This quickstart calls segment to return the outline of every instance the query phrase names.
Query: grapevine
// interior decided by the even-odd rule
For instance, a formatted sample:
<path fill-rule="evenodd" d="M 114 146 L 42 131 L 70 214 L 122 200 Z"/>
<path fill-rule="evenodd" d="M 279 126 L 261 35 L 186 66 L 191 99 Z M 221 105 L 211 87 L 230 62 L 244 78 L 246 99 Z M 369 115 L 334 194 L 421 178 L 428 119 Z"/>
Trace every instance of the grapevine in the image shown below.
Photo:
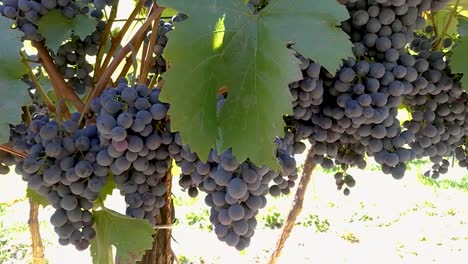
<path fill-rule="evenodd" d="M 0 53 L 0 104 L 8 105 L 5 113 L 0 114 L 0 175 L 16 172 L 27 183 L 28 189 L 43 198 L 55 210 L 50 220 L 61 246 L 73 245 L 77 250 L 90 249 L 96 263 L 110 261 L 108 251 L 117 248 L 116 261 L 128 263 L 141 260 L 146 250 L 154 249 L 144 258 L 147 263 L 161 242 L 166 244 L 162 259 L 171 262 L 170 231 L 173 214 L 171 191 L 172 167 L 179 166 L 181 173 L 173 176 L 190 197 L 204 195 L 214 233 L 219 240 L 240 251 L 247 249 L 254 236 L 259 211 L 267 205 L 270 196 L 279 197 L 289 194 L 296 187 L 300 172 L 297 156 L 307 153 L 304 175 L 298 189 L 303 196 L 314 167 L 336 169 L 333 180 L 338 190 L 349 196 L 357 183 L 350 168 L 366 169 L 369 159 L 375 160 L 382 172 L 398 180 L 405 176 L 408 162 L 428 157 L 432 166 L 424 175 L 436 179 L 448 171 L 453 162 L 468 168 L 468 100 L 466 75 L 466 27 L 453 28 L 453 20 L 462 19 L 460 1 L 436 0 L 319 0 L 315 2 L 295 0 L 292 6 L 285 0 L 228 0 L 208 9 L 209 0 L 189 1 L 175 0 L 137 1 L 133 10 L 120 26 L 115 23 L 121 3 L 117 0 L 0 0 L 0 31 L 8 37 Z M 125 215 L 104 207 L 106 196 L 118 189 L 126 205 Z M 111 222 L 115 229 L 131 225 L 138 231 L 122 230 L 135 244 L 123 245 L 104 227 Z M 282 235 L 271 264 L 279 257 L 287 233 Z M 167 240 L 152 243 L 154 232 Z M 448 16 L 441 25 L 439 18 L 443 10 Z M 289 220 L 294 221 L 299 211 L 293 211 Z M 166 10 L 175 10 L 176 14 L 166 15 Z"/>

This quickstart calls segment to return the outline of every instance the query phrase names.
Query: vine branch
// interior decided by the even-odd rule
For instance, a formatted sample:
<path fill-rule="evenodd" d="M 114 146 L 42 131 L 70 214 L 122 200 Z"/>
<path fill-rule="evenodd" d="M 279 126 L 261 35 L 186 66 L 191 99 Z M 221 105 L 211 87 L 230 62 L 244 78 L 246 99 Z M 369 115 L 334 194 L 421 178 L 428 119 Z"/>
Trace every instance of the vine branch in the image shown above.
<path fill-rule="evenodd" d="M 122 48 L 108 67 L 104 71 L 98 82 L 93 90 L 91 94 L 87 99 L 82 113 L 86 113 L 88 111 L 90 103 L 92 99 L 100 94 L 105 88 L 112 75 L 115 71 L 118 66 L 128 53 L 132 51 L 132 47 L 136 47 L 138 45 L 138 41 L 145 33 L 155 19 L 160 16 L 165 7 L 158 7 L 149 15 L 147 19 L 138 30 L 132 38 L 129 43 Z"/>
<path fill-rule="evenodd" d="M 57 67 L 54 63 L 49 53 L 42 42 L 33 41 L 33 46 L 37 49 L 39 57 L 45 70 L 50 78 L 55 91 L 56 91 L 57 96 L 66 99 L 70 99 L 72 103 L 77 110 L 81 112 L 83 111 L 84 107 L 83 103 L 76 93 L 73 90 L 65 81 L 63 77 L 60 73 Z"/>
<path fill-rule="evenodd" d="M 49 97 L 38 80 L 33 72 L 33 71 L 29 64 L 25 53 L 21 51 L 21 55 L 23 59 L 22 61 L 28 71 L 27 74 L 30 79 L 34 84 L 36 88 L 36 89 L 43 100 L 46 106 L 50 111 L 54 112 L 57 110 Z"/>
<path fill-rule="evenodd" d="M 27 156 L 27 154 L 23 152 L 19 152 L 15 150 L 10 146 L 5 144 L 1 144 L 3 145 L 0 145 L 0 150 L 19 157 L 22 158 L 26 158 Z"/>
<path fill-rule="evenodd" d="M 107 21 L 106 27 L 102 35 L 99 49 L 98 54 L 96 58 L 95 69 L 94 77 L 94 81 L 98 80 L 102 70 L 101 65 L 102 60 L 105 53 L 105 50 L 106 46 L 109 36 L 111 36 L 111 32 L 113 24 L 116 19 L 118 9 L 119 1 L 120 0 L 115 0 L 115 2 L 112 7 L 110 15 Z"/>
<path fill-rule="evenodd" d="M 106 69 L 117 48 L 122 41 L 123 38 L 129 29 L 131 25 L 140 11 L 143 7 L 145 2 L 145 0 L 140 0 L 132 12 L 129 16 L 119 33 L 113 38 L 112 37 L 111 46 L 102 64 L 99 68 L 100 68 L 100 73 L 102 73 L 102 69 Z"/>
<path fill-rule="evenodd" d="M 125 77 L 129 70 L 132 65 L 134 65 L 136 57 L 134 54 L 138 53 L 142 43 L 144 43 L 145 34 L 144 36 L 144 34 L 140 36 L 140 38 L 135 41 L 136 45 L 137 45 L 136 50 L 135 50 L 131 52 L 133 53 L 126 57 L 126 62 L 120 74 L 119 73 L 119 78 L 124 77 Z M 137 70 L 135 66 L 135 75 Z"/>
<path fill-rule="evenodd" d="M 304 199 L 305 193 L 310 181 L 312 173 L 316 165 L 313 162 L 313 154 L 312 149 L 309 149 L 304 165 L 303 172 L 298 186 L 292 206 L 291 210 L 289 213 L 282 232 L 281 236 L 277 242 L 276 247 L 267 264 L 275 264 L 278 260 L 281 255 L 286 241 L 290 235 L 293 228 L 296 222 L 298 216 L 302 210 Z"/>
<path fill-rule="evenodd" d="M 153 22 L 153 24 L 152 31 L 150 37 L 149 43 L 147 46 L 146 52 L 142 53 L 147 56 L 142 58 L 142 64 L 139 81 L 140 84 L 146 84 L 150 67 L 153 65 L 153 50 L 157 40 L 157 35 L 159 27 L 159 22 L 161 15 Z"/>

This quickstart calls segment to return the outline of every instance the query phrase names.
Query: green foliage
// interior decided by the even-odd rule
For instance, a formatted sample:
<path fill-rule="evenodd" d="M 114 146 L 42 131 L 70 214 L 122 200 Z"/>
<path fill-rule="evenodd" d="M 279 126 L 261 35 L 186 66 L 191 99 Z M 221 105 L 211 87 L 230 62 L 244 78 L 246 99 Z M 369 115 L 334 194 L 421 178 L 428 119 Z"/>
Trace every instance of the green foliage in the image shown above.
<path fill-rule="evenodd" d="M 0 111 L 3 115 L 0 115 L 0 145 L 9 141 L 9 124 L 15 125 L 22 122 L 21 115 L 21 106 L 29 104 L 31 100 L 28 94 L 27 85 L 19 79 L 28 71 L 22 63 L 22 59 L 19 53 L 22 46 L 21 38 L 22 34 L 18 31 L 11 28 L 12 24 L 8 18 L 0 17 L 0 34 L 2 37 L 2 43 L 0 46 Z"/>
<path fill-rule="evenodd" d="M 457 27 L 458 23 L 457 19 L 451 19 L 452 14 L 453 16 L 453 10 L 443 9 L 434 14 L 433 14 L 435 22 L 436 22 L 433 26 L 438 29 L 440 30 L 444 30 L 446 32 L 442 32 L 447 36 L 443 36 L 443 37 L 450 36 L 455 36 L 457 32 Z"/>
<path fill-rule="evenodd" d="M 468 18 L 463 16 L 459 16 L 457 20 L 458 22 L 457 30 L 459 34 L 459 35 L 463 37 L 468 35 Z"/>
<path fill-rule="evenodd" d="M 189 226 L 193 226 L 198 224 L 198 228 L 202 230 L 212 231 L 213 230 L 213 226 L 209 221 L 209 211 L 206 209 L 204 209 L 200 212 L 191 212 L 187 213 L 185 217 L 187 220 Z"/>
<path fill-rule="evenodd" d="M 463 87 L 464 91 L 468 91 L 468 40 L 468 36 L 464 36 L 466 37 L 461 37 L 457 42 L 457 46 L 453 48 L 453 55 L 452 53 L 450 64 L 453 72 L 455 73 L 459 73 L 463 74 L 463 76 L 461 80 Z"/>
<path fill-rule="evenodd" d="M 263 218 L 263 219 L 265 222 L 264 226 L 271 229 L 278 229 L 282 227 L 285 221 L 284 217 L 278 212 L 272 212 L 268 214 L 266 214 Z"/>
<path fill-rule="evenodd" d="M 29 255 L 31 248 L 28 242 L 17 240 L 18 232 L 23 232 L 27 231 L 27 225 L 17 226 L 10 228 L 5 228 L 2 222 L 0 222 L 0 263 L 27 263 Z"/>
<path fill-rule="evenodd" d="M 134 219 L 118 213 L 109 209 L 105 209 L 93 212 L 97 237 L 91 241 L 91 253 L 94 264 L 106 264 L 113 263 L 112 252 L 112 246 L 116 247 L 116 263 L 134 263 L 142 258 L 145 251 L 152 248 L 154 231 L 150 223 L 143 219 Z"/>
<path fill-rule="evenodd" d="M 315 231 L 321 233 L 328 232 L 330 228 L 330 224 L 328 220 L 326 219 L 322 220 L 319 216 L 314 214 L 311 214 L 306 217 L 303 222 L 297 223 L 302 225 L 305 227 L 309 227 L 313 226 L 315 227 Z"/>
<path fill-rule="evenodd" d="M 430 163 L 430 160 L 428 158 L 424 158 L 422 159 L 417 159 L 407 162 L 407 166 L 419 169 L 421 168 L 421 166 L 425 165 Z"/>
<path fill-rule="evenodd" d="M 345 240 L 351 243 L 359 243 L 360 241 L 358 237 L 355 237 L 357 236 L 353 233 L 351 232 L 348 232 L 341 234 L 340 237 Z"/>
<path fill-rule="evenodd" d="M 112 195 L 113 190 L 116 188 L 116 185 L 113 179 L 113 177 L 112 173 L 109 173 L 109 177 L 107 182 L 105 186 L 101 189 L 97 202 L 98 204 L 102 205 L 107 197 L 108 195 Z"/>
<path fill-rule="evenodd" d="M 224 1 L 216 0 L 187 1 L 177 0 L 164 0 L 157 3 L 190 15 L 188 21 L 179 23 L 174 31 L 169 33 L 170 41 L 165 51 L 165 58 L 171 62 L 171 68 L 165 75 L 165 88 L 162 93 L 162 100 L 171 104 L 170 112 L 173 130 L 181 132 L 184 143 L 188 144 L 205 162 L 211 149 L 215 147 L 220 152 L 232 147 L 234 155 L 241 161 L 249 159 L 256 164 L 278 168 L 278 162 L 275 156 L 274 137 L 283 135 L 284 122 L 283 116 L 292 113 L 292 97 L 287 87 L 290 82 L 300 79 L 299 61 L 294 57 L 293 52 L 284 46 L 289 42 L 295 42 L 294 48 L 304 55 L 313 59 L 332 72 L 337 69 L 342 59 L 351 56 L 351 45 L 346 34 L 336 26 L 349 17 L 345 8 L 334 1 L 323 0 L 317 1 L 296 0 L 292 1 L 280 0 L 271 3 L 257 15 L 253 15 L 241 0 Z M 229 89 L 229 96 L 218 114 L 216 94 L 221 87 Z"/>
<path fill-rule="evenodd" d="M 34 202 L 42 206 L 43 207 L 49 206 L 47 198 L 28 188 L 27 188 L 26 192 L 26 196 Z"/>
<path fill-rule="evenodd" d="M 46 46 L 54 52 L 56 52 L 61 44 L 70 38 L 71 34 L 73 33 L 82 39 L 91 34 L 95 29 L 97 24 L 96 20 L 88 16 L 84 15 L 77 15 L 72 19 L 68 19 L 64 17 L 61 11 L 57 10 L 52 10 L 40 19 L 38 26 L 38 32 L 45 38 L 45 42 Z"/>
<path fill-rule="evenodd" d="M 468 175 L 465 175 L 460 181 L 456 181 L 447 179 L 444 179 L 436 180 L 429 177 L 426 177 L 421 174 L 418 174 L 418 181 L 424 185 L 429 186 L 431 186 L 438 189 L 454 189 L 459 190 L 464 192 L 468 192 Z"/>

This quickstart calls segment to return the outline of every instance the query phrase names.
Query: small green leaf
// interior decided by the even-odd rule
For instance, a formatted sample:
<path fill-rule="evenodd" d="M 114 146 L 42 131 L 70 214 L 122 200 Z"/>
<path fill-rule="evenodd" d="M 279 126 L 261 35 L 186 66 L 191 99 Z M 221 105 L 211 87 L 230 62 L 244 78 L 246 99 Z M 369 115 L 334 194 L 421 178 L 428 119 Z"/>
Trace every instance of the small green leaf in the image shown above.
<path fill-rule="evenodd" d="M 92 212 L 95 224 L 96 236 L 91 242 L 91 247 L 90 249 L 94 264 L 104 264 L 113 263 L 112 256 L 112 246 L 116 247 L 116 263 L 126 264 L 135 263 L 141 259 L 147 249 L 151 249 L 153 244 L 153 238 L 152 236 L 155 232 L 151 225 L 147 220 L 141 219 L 135 219 L 118 213 L 109 209 L 105 208 L 101 210 Z"/>
<path fill-rule="evenodd" d="M 40 19 L 38 26 L 38 31 L 45 39 L 45 45 L 51 50 L 56 53 L 61 44 L 68 39 L 71 35 L 73 28 L 73 22 L 63 16 L 62 12 L 58 10 L 52 10 Z"/>
<path fill-rule="evenodd" d="M 24 74 L 27 73 L 27 69 L 22 62 L 22 58 L 19 53 L 22 46 L 21 38 L 23 34 L 19 31 L 11 28 L 12 24 L 11 20 L 4 17 L 0 17 L 0 34 L 2 37 L 2 43 L 0 46 L 0 111 L 3 115 L 0 115 L 0 144 L 8 142 L 9 138 L 9 124 L 15 125 L 22 122 L 21 115 L 21 106 L 28 105 L 31 101 L 27 88 L 28 87 L 21 79 Z"/>
<path fill-rule="evenodd" d="M 114 182 L 112 173 L 109 173 L 109 175 L 108 180 L 106 184 L 101 190 L 98 197 L 97 202 L 103 205 L 108 195 L 112 195 L 112 193 L 116 186 L 115 182 Z"/>
<path fill-rule="evenodd" d="M 456 47 L 452 50 L 453 52 L 450 63 L 452 71 L 452 72 L 456 73 L 460 73 L 464 75 L 463 76 L 461 80 L 462 86 L 465 91 L 468 91 L 468 36 L 466 36 L 458 39 L 456 43 Z"/>
<path fill-rule="evenodd" d="M 168 8 L 164 9 L 164 10 L 161 16 L 162 17 L 172 17 L 177 14 L 177 11 L 173 9 L 169 8 Z"/>
<path fill-rule="evenodd" d="M 27 188 L 26 192 L 26 196 L 34 202 L 42 206 L 43 207 L 49 206 L 47 198 L 28 188 Z"/>
<path fill-rule="evenodd" d="M 172 125 L 175 131 L 180 131 L 183 139 L 202 160 L 206 160 L 210 149 L 217 147 L 219 153 L 231 147 L 238 160 L 243 161 L 248 158 L 257 165 L 267 165 L 271 168 L 279 168 L 275 153 L 274 137 L 283 135 L 285 124 L 282 117 L 292 113 L 292 98 L 287 84 L 302 78 L 299 63 L 292 51 L 286 47 L 287 43 L 294 42 L 294 48 L 306 57 L 313 59 L 331 72 L 335 72 L 344 58 L 352 56 L 351 43 L 348 36 L 338 26 L 350 16 L 345 8 L 336 1 L 324 0 L 279 0 L 273 1 L 257 15 L 252 14 L 242 0 L 202 0 L 196 1 L 174 0 L 162 0 L 157 3 L 189 15 L 189 20 L 177 24 L 175 30 L 169 33 L 171 40 L 165 50 L 165 57 L 171 64 L 171 69 L 164 74 L 165 86 L 161 95 L 162 100 L 171 104 L 170 112 Z M 229 95 L 220 113 L 217 113 L 217 91 L 223 87 L 229 88 Z"/>
<path fill-rule="evenodd" d="M 468 35 L 468 18 L 463 16 L 459 16 L 458 19 L 458 25 L 457 29 L 459 34 L 463 37 Z"/>
<path fill-rule="evenodd" d="M 85 15 L 78 15 L 74 17 L 72 21 L 73 25 L 73 30 L 74 34 L 78 36 L 81 40 L 84 40 L 87 36 L 92 34 L 96 29 L 97 24 L 97 20 L 89 16 Z"/>
<path fill-rule="evenodd" d="M 40 19 L 38 26 L 38 31 L 45 39 L 45 45 L 51 50 L 56 53 L 58 49 L 64 42 L 70 38 L 72 33 L 76 34 L 80 39 L 84 39 L 85 37 L 89 35 L 96 29 L 97 21 L 89 16 L 83 15 L 78 15 L 71 20 L 63 16 L 62 12 L 58 10 L 52 10 Z"/>

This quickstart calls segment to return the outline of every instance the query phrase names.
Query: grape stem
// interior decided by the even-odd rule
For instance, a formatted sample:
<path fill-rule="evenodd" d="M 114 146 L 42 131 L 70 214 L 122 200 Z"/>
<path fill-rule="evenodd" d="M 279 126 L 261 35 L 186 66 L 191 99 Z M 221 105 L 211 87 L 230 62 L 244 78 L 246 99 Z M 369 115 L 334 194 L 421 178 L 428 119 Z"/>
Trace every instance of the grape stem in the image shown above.
<path fill-rule="evenodd" d="M 26 57 L 26 55 L 23 51 L 19 51 L 23 59 L 22 61 L 28 71 L 27 74 L 28 76 L 34 84 L 36 89 L 43 100 L 46 106 L 51 112 L 55 112 L 57 110 L 56 109 L 50 98 L 49 98 L 47 94 L 33 72 L 32 68 L 30 66 Z"/>
<path fill-rule="evenodd" d="M 439 32 L 441 33 L 437 35 L 436 44 L 435 46 L 436 50 L 441 50 L 443 42 L 441 41 L 444 36 L 448 35 L 447 32 L 449 28 L 453 21 L 454 17 L 456 17 L 458 12 L 458 7 L 460 3 L 460 0 L 457 0 L 454 6 L 453 7 L 452 11 L 448 14 L 448 18 L 446 24 L 445 24 L 442 32 Z"/>
<path fill-rule="evenodd" d="M 283 249 L 286 241 L 290 235 L 293 228 L 296 222 L 298 216 L 302 210 L 304 199 L 305 193 L 310 181 L 312 173 L 316 165 L 313 162 L 313 157 L 314 155 L 312 149 L 309 149 L 304 165 L 303 172 L 295 196 L 291 209 L 289 213 L 282 232 L 281 236 L 277 242 L 276 248 L 270 258 L 267 264 L 275 264 L 278 260 L 281 255 Z"/>
<path fill-rule="evenodd" d="M 22 118 L 26 125 L 29 126 L 31 122 L 31 115 L 27 106 L 22 106 L 22 110 L 23 114 L 22 113 Z"/>
<path fill-rule="evenodd" d="M 112 27 L 117 15 L 119 0 L 115 0 L 115 2 L 112 7 L 110 15 L 107 21 L 107 23 L 104 31 L 102 35 L 100 44 L 98 54 L 96 58 L 95 69 L 94 77 L 94 81 L 98 80 L 101 73 L 101 64 L 103 57 L 105 53 L 105 50 L 108 39 L 111 34 Z"/>
<path fill-rule="evenodd" d="M 27 156 L 27 154 L 23 152 L 19 152 L 15 150 L 10 146 L 3 144 L 1 145 L 0 146 L 0 150 L 4 151 L 11 154 L 21 158 L 26 158 Z"/>
<path fill-rule="evenodd" d="M 159 86 L 159 84 L 163 84 L 163 81 L 162 81 L 159 83 L 157 82 L 158 76 L 156 73 L 152 78 L 148 87 L 152 88 L 153 87 L 156 85 L 160 88 L 161 88 L 163 87 Z"/>
<path fill-rule="evenodd" d="M 143 41 L 145 37 L 145 35 L 143 35 L 138 39 L 136 41 L 136 50 L 132 50 L 132 52 L 130 55 L 126 57 L 126 63 L 122 69 L 121 73 L 119 74 L 119 78 L 124 77 L 126 76 L 129 70 L 132 65 L 134 66 L 134 71 L 136 74 L 137 70 L 136 72 L 137 67 L 135 66 L 136 58 L 135 54 L 137 54 L 138 53 L 142 43 L 144 43 Z"/>
<path fill-rule="evenodd" d="M 81 100 L 78 96 L 73 90 L 65 81 L 63 77 L 60 73 L 57 67 L 54 63 L 49 53 L 42 42 L 33 41 L 33 46 L 37 49 L 38 53 L 40 59 L 44 68 L 49 76 L 57 96 L 57 97 L 61 98 L 70 99 L 75 108 L 80 112 L 82 112 L 84 108 L 83 102 Z"/>
<path fill-rule="evenodd" d="M 448 20 L 443 30 L 443 34 L 447 34 L 445 33 L 447 32 L 449 27 L 452 22 L 453 18 L 456 17 L 456 16 L 458 12 L 458 7 L 460 3 L 460 0 L 457 0 L 453 8 L 452 12 L 450 12 Z"/>
<path fill-rule="evenodd" d="M 144 48 L 143 52 L 142 63 L 139 81 L 140 84 L 146 84 L 150 67 L 153 65 L 153 50 L 157 40 L 157 35 L 159 27 L 159 22 L 161 15 L 159 15 L 159 17 L 153 22 L 153 26 L 152 31 L 150 37 L 149 43 L 146 50 Z"/>
<path fill-rule="evenodd" d="M 101 66 L 95 66 L 100 69 L 99 80 L 101 79 L 101 74 L 104 74 L 103 69 L 107 69 L 107 67 L 117 48 L 122 41 L 123 38 L 127 32 L 142 8 L 143 8 L 145 1 L 146 0 L 140 0 L 126 21 L 119 33 L 113 38 L 112 37 L 111 46 Z"/>
<path fill-rule="evenodd" d="M 92 99 L 100 94 L 104 90 L 112 75 L 115 71 L 118 66 L 126 56 L 131 51 L 133 47 L 137 46 L 138 41 L 145 33 L 155 19 L 160 16 L 165 7 L 158 7 L 150 14 L 145 22 L 141 26 L 132 38 L 129 43 L 122 48 L 116 55 L 114 59 L 111 63 L 105 70 L 99 80 L 95 87 L 92 91 L 91 96 L 88 97 L 84 106 L 80 120 L 80 124 L 85 114 L 89 110 L 89 106 Z"/>

